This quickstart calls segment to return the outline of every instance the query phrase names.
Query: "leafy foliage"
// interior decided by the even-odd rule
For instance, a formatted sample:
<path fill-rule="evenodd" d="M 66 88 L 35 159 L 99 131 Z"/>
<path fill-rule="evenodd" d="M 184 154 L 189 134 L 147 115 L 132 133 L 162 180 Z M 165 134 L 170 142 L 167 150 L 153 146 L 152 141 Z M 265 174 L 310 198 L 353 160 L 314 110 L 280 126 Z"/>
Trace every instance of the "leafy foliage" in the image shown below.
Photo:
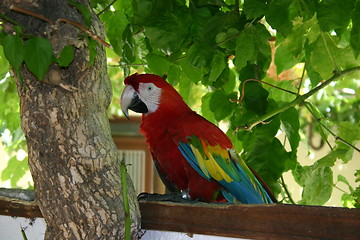
<path fill-rule="evenodd" d="M 194 104 L 188 96 L 194 93 L 191 88 L 195 84 L 204 86 L 209 90 L 202 98 L 201 113 L 213 123 L 228 122 L 230 127 L 228 133 L 243 158 L 260 174 L 276 193 L 284 194 L 286 186 L 281 177 L 284 172 L 291 171 L 299 185 L 303 187 L 301 204 L 323 204 L 328 201 L 336 184 L 333 179 L 333 165 L 340 160 L 345 164 L 351 159 L 354 149 L 345 143 L 354 144 L 359 138 L 357 134 L 359 116 L 358 73 L 346 74 L 341 72 L 359 66 L 359 28 L 357 23 L 360 19 L 358 2 L 350 0 L 344 2 L 334 1 L 265 1 L 261 0 L 223 1 L 134 0 L 126 3 L 117 1 L 101 16 L 107 27 L 107 36 L 119 57 L 117 61 L 126 75 L 133 71 L 167 75 L 170 83 L 177 87 L 187 103 Z M 337 140 L 329 154 L 311 165 L 303 166 L 299 163 L 297 153 L 303 132 L 311 122 L 326 142 L 330 135 L 328 131 L 337 125 Z M 314 90 L 308 104 L 297 106 L 306 99 L 299 99 L 302 93 L 315 88 L 322 82 L 333 77 L 334 73 L 341 74 L 342 78 L 327 86 L 325 90 L 319 88 Z M 95 9 L 99 12 L 108 7 L 111 1 L 93 1 Z M 290 146 L 288 149 L 277 137 L 278 131 L 283 131 Z M 354 89 L 355 94 L 346 95 L 340 89 Z M 346 196 L 353 196 L 354 189 L 349 189 Z M 261 80 L 274 86 L 270 86 L 250 79 Z M 351 129 L 353 133 L 347 133 L 346 129 Z M 284 201 L 288 201 L 292 196 L 288 196 Z M 113 21 L 119 21 L 115 27 Z"/>
<path fill-rule="evenodd" d="M 229 124 L 228 134 L 243 159 L 262 176 L 275 193 L 285 197 L 282 202 L 293 202 L 282 176 L 290 170 L 296 182 L 303 188 L 301 204 L 325 204 L 331 197 L 334 187 L 341 183 L 348 186 L 342 198 L 344 206 L 359 206 L 359 187 L 353 188 L 346 176 L 334 175 L 334 166 L 338 163 L 348 164 L 354 154 L 360 153 L 353 147 L 360 138 L 360 95 L 359 70 L 360 8 L 359 1 L 351 0 L 342 1 L 330 0 L 279 1 L 251 0 L 238 1 L 228 0 L 197 0 L 193 1 L 175 0 L 135 0 L 127 1 L 91 0 L 91 6 L 105 24 L 107 37 L 113 48 L 106 50 L 111 63 L 121 68 L 109 67 L 109 73 L 114 82 L 114 105 L 110 106 L 112 114 L 119 114 L 118 99 L 122 87 L 118 79 L 133 71 L 167 75 L 169 82 L 177 87 L 186 102 L 201 110 L 203 116 L 215 123 L 225 122 Z M 57 60 L 53 55 L 50 42 L 39 38 L 25 38 L 20 30 L 13 35 L 0 34 L 0 42 L 4 49 L 4 55 L 14 70 L 18 71 L 24 65 L 40 80 L 44 77 L 50 64 L 57 63 L 64 68 L 73 62 L 74 55 L 72 46 L 65 47 Z M 315 133 L 308 135 L 310 144 L 313 134 L 319 133 L 332 151 L 312 164 L 303 165 L 298 156 L 298 149 L 308 127 Z M 76 2 L 68 1 L 82 13 L 85 24 L 89 27 L 89 12 Z M 96 41 L 89 39 L 90 65 L 94 61 Z M 2 124 L 9 124 L 9 115 L 5 115 Z M 278 139 L 279 130 L 285 133 L 285 139 Z M 0 65 L 7 67 L 7 63 L 0 55 Z M 328 143 L 332 134 L 336 139 L 335 143 Z M 0 74 L 3 78 L 7 72 L 0 69 Z M 11 127 L 1 125 L 3 129 Z M 201 98 L 201 106 L 197 105 Z"/>

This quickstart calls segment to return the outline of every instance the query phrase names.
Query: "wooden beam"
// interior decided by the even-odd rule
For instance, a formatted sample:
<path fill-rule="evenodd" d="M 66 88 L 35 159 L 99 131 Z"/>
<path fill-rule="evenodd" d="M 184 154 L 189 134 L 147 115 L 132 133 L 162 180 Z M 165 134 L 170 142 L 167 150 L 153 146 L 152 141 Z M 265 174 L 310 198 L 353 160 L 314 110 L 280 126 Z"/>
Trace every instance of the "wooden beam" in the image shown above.
<path fill-rule="evenodd" d="M 257 205 L 225 204 L 209 204 L 203 203 L 189 204 L 168 202 L 146 201 L 140 201 L 140 206 L 143 229 L 171 231 L 233 237 L 256 239 L 328 239 L 360 239 L 360 209 L 351 209 L 335 207 L 307 206 L 277 204 Z M 14 216 L 31 218 L 36 217 L 42 217 L 41 213 L 36 203 L 0 196 L 0 215 Z"/>
<path fill-rule="evenodd" d="M 34 201 L 26 201 L 13 198 L 6 197 L 4 196 L 0 196 L 0 215 L 11 216 L 22 217 L 29 218 L 42 217 L 42 215 L 40 210 L 36 202 Z"/>
<path fill-rule="evenodd" d="M 162 230 L 223 236 L 256 239 L 360 239 L 360 209 L 352 209 L 328 207 L 275 204 L 262 205 L 218 204 L 186 204 L 163 202 L 140 202 L 140 206 L 143 229 Z"/>

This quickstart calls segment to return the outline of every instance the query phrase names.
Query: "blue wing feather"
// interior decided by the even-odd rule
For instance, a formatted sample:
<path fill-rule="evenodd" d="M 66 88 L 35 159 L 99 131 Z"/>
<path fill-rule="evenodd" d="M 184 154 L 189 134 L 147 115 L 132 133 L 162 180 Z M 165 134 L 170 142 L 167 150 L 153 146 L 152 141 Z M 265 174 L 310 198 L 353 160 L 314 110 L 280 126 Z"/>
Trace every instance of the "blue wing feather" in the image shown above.
<path fill-rule="evenodd" d="M 249 173 L 245 171 L 243 167 L 237 162 L 233 160 L 227 161 L 220 156 L 213 157 L 222 170 L 226 170 L 226 174 L 233 180 L 231 181 L 222 180 L 218 181 L 224 188 L 222 191 L 224 197 L 230 202 L 234 202 L 238 201 L 242 203 L 258 204 L 265 203 L 272 203 L 271 199 L 265 190 L 255 177 L 250 178 Z M 187 143 L 180 142 L 178 146 L 179 149 L 185 158 L 194 169 L 197 172 L 204 178 L 211 182 L 211 178 L 209 178 L 202 170 L 199 164 L 198 160 L 193 151 L 191 144 Z"/>

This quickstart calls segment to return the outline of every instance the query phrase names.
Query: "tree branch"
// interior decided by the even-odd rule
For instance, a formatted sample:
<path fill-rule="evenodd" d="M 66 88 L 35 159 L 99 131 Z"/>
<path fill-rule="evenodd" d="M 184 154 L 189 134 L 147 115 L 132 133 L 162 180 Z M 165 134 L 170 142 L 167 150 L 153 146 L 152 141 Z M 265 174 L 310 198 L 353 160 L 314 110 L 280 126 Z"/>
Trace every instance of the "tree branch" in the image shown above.
<path fill-rule="evenodd" d="M 347 74 L 356 71 L 360 71 L 360 66 L 356 67 L 354 67 L 343 71 L 337 72 L 335 72 L 333 76 L 308 92 L 308 93 L 301 95 L 297 96 L 293 101 L 269 112 L 258 119 L 252 123 L 248 126 L 241 126 L 236 128 L 234 132 L 236 132 L 241 129 L 244 129 L 250 131 L 257 125 L 278 114 L 285 111 L 290 108 L 299 104 L 304 103 L 305 100 L 334 81 Z"/>

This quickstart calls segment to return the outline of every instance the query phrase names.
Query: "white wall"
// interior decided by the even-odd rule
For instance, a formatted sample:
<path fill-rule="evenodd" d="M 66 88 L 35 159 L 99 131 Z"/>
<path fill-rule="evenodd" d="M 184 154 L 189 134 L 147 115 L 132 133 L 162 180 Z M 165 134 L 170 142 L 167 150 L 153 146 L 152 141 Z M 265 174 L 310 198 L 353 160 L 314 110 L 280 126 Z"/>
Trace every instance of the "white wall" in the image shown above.
<path fill-rule="evenodd" d="M 45 222 L 43 218 L 30 219 L 19 217 L 14 217 L 4 216 L 0 215 L 0 240 L 23 240 L 21 229 L 24 229 L 26 235 L 28 240 L 39 240 L 44 239 L 44 234 L 46 226 Z"/>
<path fill-rule="evenodd" d="M 25 218 L 17 217 L 1 216 L 0 214 L 0 240 L 23 240 L 21 229 L 24 229 L 26 236 L 28 240 L 40 240 L 44 239 L 44 234 L 46 227 L 45 222 L 43 218 L 37 218 L 33 220 Z M 161 231 L 147 230 L 142 230 L 143 235 L 140 240 L 234 240 L 239 238 L 231 238 L 214 236 L 202 235 L 198 234 L 190 235 L 183 233 Z"/>

